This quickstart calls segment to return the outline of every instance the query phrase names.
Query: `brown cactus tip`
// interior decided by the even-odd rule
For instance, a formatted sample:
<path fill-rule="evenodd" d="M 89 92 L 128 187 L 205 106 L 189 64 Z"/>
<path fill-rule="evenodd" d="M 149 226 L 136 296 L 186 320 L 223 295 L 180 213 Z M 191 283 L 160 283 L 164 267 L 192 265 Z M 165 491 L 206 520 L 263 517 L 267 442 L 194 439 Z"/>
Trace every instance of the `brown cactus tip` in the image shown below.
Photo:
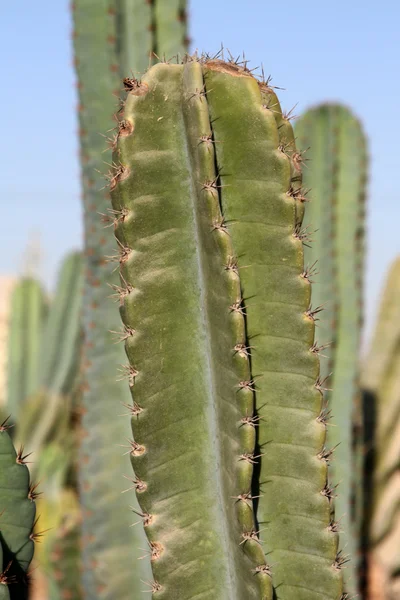
<path fill-rule="evenodd" d="M 132 134 L 133 130 L 134 130 L 134 126 L 132 122 L 125 118 L 118 123 L 118 135 L 121 137 L 126 137 Z"/>

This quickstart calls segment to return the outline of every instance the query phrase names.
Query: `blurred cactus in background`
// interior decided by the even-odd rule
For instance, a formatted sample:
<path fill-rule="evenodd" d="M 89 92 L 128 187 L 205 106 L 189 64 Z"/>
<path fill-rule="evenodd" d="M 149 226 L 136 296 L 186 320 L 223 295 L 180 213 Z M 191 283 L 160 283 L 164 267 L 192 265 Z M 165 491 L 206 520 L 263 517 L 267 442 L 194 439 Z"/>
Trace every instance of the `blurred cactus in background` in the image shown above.
<path fill-rule="evenodd" d="M 332 455 L 332 485 L 339 485 L 335 506 L 340 525 L 340 547 L 352 558 L 345 571 L 346 591 L 354 595 L 358 588 L 358 567 L 360 556 L 361 515 L 357 507 L 362 502 L 358 496 L 362 480 L 360 461 L 354 451 L 360 428 L 359 360 L 362 319 L 363 295 L 362 285 L 365 258 L 364 239 L 365 202 L 367 171 L 367 143 L 360 123 L 345 106 L 337 104 L 323 104 L 307 111 L 296 123 L 296 135 L 300 150 L 298 160 L 306 165 L 303 171 L 303 185 L 308 189 L 310 202 L 306 204 L 304 232 L 311 242 L 306 242 L 305 261 L 315 272 L 315 284 L 312 291 L 312 305 L 320 313 L 318 323 L 318 344 L 323 347 L 321 373 L 327 403 L 332 414 L 334 426 L 328 428 L 327 443 Z"/>

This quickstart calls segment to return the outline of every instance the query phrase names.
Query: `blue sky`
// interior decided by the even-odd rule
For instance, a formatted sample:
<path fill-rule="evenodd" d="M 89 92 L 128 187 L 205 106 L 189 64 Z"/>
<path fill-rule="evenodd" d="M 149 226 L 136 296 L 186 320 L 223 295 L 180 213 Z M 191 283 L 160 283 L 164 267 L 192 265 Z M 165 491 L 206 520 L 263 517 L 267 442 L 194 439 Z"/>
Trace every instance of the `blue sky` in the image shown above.
<path fill-rule="evenodd" d="M 266 73 L 271 73 L 275 85 L 287 88 L 279 94 L 283 105 L 287 109 L 298 103 L 297 114 L 310 105 L 326 100 L 336 100 L 348 104 L 362 121 L 369 138 L 371 163 L 368 208 L 368 245 L 366 291 L 367 334 L 371 327 L 381 286 L 388 265 L 400 251 L 400 205 L 399 188 L 395 175 L 400 167 L 399 71 L 400 39 L 398 32 L 400 17 L 399 3 L 392 1 L 337 0 L 333 3 L 312 0 L 275 2 L 255 1 L 192 0 L 190 7 L 192 49 L 217 51 L 222 42 L 234 55 L 244 51 L 252 66 L 263 63 Z M 64 0 L 20 1 L 5 4 L 2 8 L 2 31 L 0 49 L 3 58 L 1 106 L 3 117 L 1 153 L 2 185 L 2 231 L 0 237 L 0 274 L 21 273 L 24 267 L 24 250 L 30 237 L 40 235 L 42 250 L 41 275 L 51 288 L 60 258 L 70 249 L 81 245 L 82 234 L 78 156 L 75 79 L 72 66 L 71 25 L 68 3 Z"/>

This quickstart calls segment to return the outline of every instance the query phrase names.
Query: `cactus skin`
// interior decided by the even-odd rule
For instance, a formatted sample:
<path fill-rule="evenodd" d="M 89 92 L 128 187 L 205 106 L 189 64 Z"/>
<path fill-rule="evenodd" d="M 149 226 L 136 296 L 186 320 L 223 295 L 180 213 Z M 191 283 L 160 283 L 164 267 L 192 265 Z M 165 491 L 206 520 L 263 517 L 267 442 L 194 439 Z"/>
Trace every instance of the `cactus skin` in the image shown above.
<path fill-rule="evenodd" d="M 384 578 L 385 598 L 392 599 L 398 597 L 400 579 L 399 575 L 400 569 L 399 551 L 400 545 L 400 477 L 399 472 L 400 458 L 400 328 L 399 324 L 400 288 L 400 258 L 397 258 L 391 267 L 387 276 L 375 329 L 368 354 L 363 366 L 362 377 L 362 386 L 369 400 L 368 409 L 375 417 L 375 428 L 366 441 L 368 449 L 372 447 L 372 457 L 373 471 L 367 506 L 370 510 L 367 516 L 368 525 L 369 558 L 373 557 L 373 562 L 380 565 Z"/>
<path fill-rule="evenodd" d="M 311 289 L 304 275 L 302 244 L 296 233 L 303 209 L 296 198 L 300 177 L 288 152 L 281 148 L 276 117 L 264 104 L 264 97 L 273 92 L 236 64 L 190 58 L 182 65 L 156 64 L 128 96 L 115 152 L 116 167 L 111 183 L 122 284 L 120 298 L 126 350 L 129 361 L 127 373 L 133 397 L 131 458 L 136 476 L 133 480 L 149 539 L 156 596 L 167 600 L 200 597 L 218 599 L 340 600 L 343 580 L 337 560 L 338 539 L 332 525 L 329 500 L 321 494 L 327 481 L 327 464 L 318 454 L 324 447 L 325 427 L 321 420 L 322 396 L 314 386 L 320 366 L 316 352 L 310 352 L 314 339 L 314 321 L 306 312 Z M 257 488 L 259 471 L 263 497 L 251 498 Z M 257 527 L 252 510 L 254 500 L 258 500 Z"/>
<path fill-rule="evenodd" d="M 122 449 L 118 447 L 129 435 L 129 424 L 120 416 L 121 405 L 128 402 L 129 394 L 122 381 L 115 382 L 117 368 L 124 360 L 122 346 L 112 344 L 111 332 L 119 329 L 119 317 L 109 299 L 111 285 L 119 285 L 118 275 L 106 257 L 114 252 L 98 213 L 103 213 L 106 224 L 113 222 L 113 216 L 109 211 L 109 192 L 104 189 L 104 181 L 96 172 L 104 170 L 104 162 L 111 163 L 111 152 L 104 154 L 104 142 L 98 132 L 108 132 L 115 124 L 111 116 L 117 109 L 115 96 L 121 93 L 119 74 L 129 76 L 132 69 L 144 70 L 148 65 L 150 52 L 157 49 L 157 30 L 149 35 L 154 23 L 154 3 L 138 2 L 131 0 L 76 0 L 73 5 L 75 61 L 79 84 L 79 110 L 83 192 L 83 201 L 85 209 L 85 288 L 84 295 L 85 369 L 82 404 L 84 414 L 82 418 L 83 436 L 80 453 L 80 496 L 84 508 L 83 535 L 83 583 L 87 600 L 142 597 L 143 583 L 151 577 L 150 560 L 136 561 L 143 553 L 146 541 L 141 525 L 131 528 L 132 514 L 128 507 L 137 507 L 134 491 L 121 494 L 128 484 L 122 477 L 130 471 L 128 457 L 121 459 Z M 181 49 L 181 39 L 170 40 L 175 53 Z"/>
<path fill-rule="evenodd" d="M 22 279 L 15 285 L 12 295 L 12 309 L 10 315 L 10 322 L 7 376 L 7 406 L 14 419 L 20 409 L 29 397 L 37 391 L 39 381 L 40 347 L 43 325 L 47 311 L 47 305 L 44 292 L 39 282 L 34 279 L 26 277 Z"/>
<path fill-rule="evenodd" d="M 9 317 L 11 310 L 11 303 L 12 291 L 15 284 L 15 278 L 6 276 L 0 276 L 0 407 L 3 408 L 6 403 L 7 396 L 8 362 L 8 343 L 10 326 Z"/>
<path fill-rule="evenodd" d="M 25 462 L 25 456 L 22 448 L 17 454 L 15 450 L 8 432 L 9 427 L 5 421 L 0 427 L 0 530 L 0 543 L 2 550 L 2 576 L 6 580 L 1 582 L 8 590 L 9 596 L 4 592 L 1 598 L 9 598 L 13 600 L 23 600 L 27 598 L 27 572 L 34 553 L 34 540 L 33 529 L 36 510 L 34 489 L 30 484 L 29 472 Z"/>
<path fill-rule="evenodd" d="M 364 213 L 367 163 L 366 140 L 360 124 L 346 107 L 336 104 L 319 106 L 306 112 L 296 125 L 296 133 L 300 150 L 310 149 L 306 156 L 311 160 L 303 172 L 304 187 L 311 188 L 311 201 L 306 207 L 304 223 L 315 231 L 311 247 L 304 250 L 307 263 L 318 261 L 318 270 L 322 273 L 313 289 L 312 300 L 314 306 L 323 305 L 326 310 L 319 321 L 318 342 L 323 344 L 332 342 L 332 346 L 323 352 L 328 356 L 321 374 L 328 377 L 326 387 L 333 390 L 326 395 L 335 421 L 335 426 L 328 429 L 328 446 L 336 449 L 332 461 L 334 484 L 340 483 L 339 493 L 335 503 L 335 509 L 341 525 L 340 546 L 351 558 L 351 563 L 346 567 L 345 578 L 346 591 L 354 595 L 357 591 L 357 562 L 359 558 L 358 538 L 361 523 L 352 523 L 354 484 L 354 471 L 359 472 L 360 459 L 352 455 L 354 440 L 353 424 L 355 412 L 359 406 L 359 385 L 358 362 L 362 316 L 362 278 L 364 255 Z M 361 500 L 356 496 L 355 502 L 359 505 Z M 361 489 L 361 481 L 355 482 Z"/>
<path fill-rule="evenodd" d="M 58 278 L 56 290 L 46 322 L 41 352 L 42 363 L 40 368 L 41 374 L 41 387 L 49 394 L 63 395 L 71 392 L 75 386 L 78 372 L 81 347 L 81 321 L 83 277 L 83 259 L 81 253 L 75 252 L 67 255 L 62 264 Z"/>

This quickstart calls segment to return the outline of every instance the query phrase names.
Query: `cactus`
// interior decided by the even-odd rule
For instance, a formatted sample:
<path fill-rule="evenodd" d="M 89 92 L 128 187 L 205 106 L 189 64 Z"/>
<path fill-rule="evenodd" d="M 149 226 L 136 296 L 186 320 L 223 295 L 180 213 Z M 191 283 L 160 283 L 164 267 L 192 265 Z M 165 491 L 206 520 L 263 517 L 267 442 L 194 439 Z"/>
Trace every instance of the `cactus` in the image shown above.
<path fill-rule="evenodd" d="M 133 435 L 129 448 L 135 475 L 131 478 L 141 507 L 140 514 L 146 532 L 154 579 L 148 585 L 155 596 L 166 600 L 190 598 L 288 600 L 339 600 L 342 596 L 342 557 L 338 552 L 337 525 L 332 516 L 325 447 L 325 420 L 319 375 L 318 348 L 314 342 L 314 312 L 310 307 L 310 272 L 304 269 L 301 220 L 303 211 L 301 176 L 290 123 L 278 110 L 276 96 L 265 81 L 258 82 L 245 65 L 194 56 L 177 65 L 161 64 L 152 67 L 142 80 L 124 80 L 129 92 L 120 124 L 110 181 L 121 277 L 119 292 L 123 325 L 121 332 L 129 362 L 125 369 L 133 400 L 131 407 Z"/>
<path fill-rule="evenodd" d="M 7 377 L 7 408 L 14 418 L 27 399 L 37 391 L 39 383 L 40 347 L 43 325 L 47 311 L 47 303 L 44 292 L 39 282 L 30 277 L 23 277 L 15 286 L 11 298 L 12 309 L 10 314 Z"/>
<path fill-rule="evenodd" d="M 400 259 L 398 258 L 392 265 L 388 274 L 375 330 L 367 357 L 363 366 L 362 383 L 368 403 L 367 410 L 374 418 L 374 430 L 369 429 L 369 436 L 366 440 L 373 466 L 372 483 L 368 500 L 369 512 L 367 516 L 369 527 L 369 562 L 380 566 L 383 574 L 384 583 L 381 587 L 389 600 L 397 597 L 394 588 L 398 590 L 400 566 L 399 556 L 400 532 L 400 484 L 399 467 L 400 445 L 400 337 L 399 316 L 400 294 Z M 374 580 L 374 573 L 370 573 L 370 579 Z M 370 590 L 371 600 L 375 597 Z"/>
<path fill-rule="evenodd" d="M 15 279 L 12 277 L 0 276 L 0 408 L 5 406 L 7 398 L 7 377 L 8 349 L 9 327 L 9 315 L 11 308 L 11 301 L 12 291 L 15 284 Z"/>
<path fill-rule="evenodd" d="M 112 343 L 110 331 L 117 331 L 119 319 L 112 302 L 108 298 L 111 292 L 107 285 L 119 285 L 118 275 L 106 257 L 112 254 L 112 247 L 104 227 L 113 221 L 114 216 L 109 211 L 109 192 L 102 190 L 104 183 L 97 171 L 104 171 L 104 162 L 111 163 L 111 151 L 104 153 L 104 141 L 98 133 L 112 129 L 117 95 L 121 94 L 119 72 L 129 75 L 132 69 L 144 70 L 151 59 L 150 52 L 156 51 L 170 55 L 180 51 L 184 41 L 184 20 L 183 1 L 158 0 L 150 3 L 127 0 L 76 0 L 73 5 L 75 62 L 79 83 L 79 109 L 83 196 L 85 216 L 85 296 L 83 321 L 85 334 L 83 397 L 83 436 L 80 454 L 80 495 L 83 507 L 83 583 L 87 600 L 140 597 L 144 581 L 150 578 L 150 560 L 136 561 L 143 553 L 145 537 L 140 525 L 132 529 L 132 514 L 129 507 L 137 508 L 133 491 L 122 494 L 127 484 L 123 477 L 130 469 L 128 458 L 121 459 L 123 441 L 129 436 L 129 426 L 120 415 L 120 405 L 128 402 L 129 395 L 122 381 L 116 382 L 116 368 L 124 360 L 122 348 Z M 103 223 L 97 213 L 103 213 Z"/>
<path fill-rule="evenodd" d="M 76 384 L 77 376 L 79 371 L 81 340 L 81 320 L 83 281 L 83 258 L 80 252 L 74 252 L 67 255 L 61 266 L 55 293 L 46 323 L 41 351 L 41 386 L 48 394 L 62 395 L 71 392 Z"/>
<path fill-rule="evenodd" d="M 340 483 L 340 493 L 336 501 L 336 512 L 341 524 L 341 546 L 353 559 L 346 570 L 346 588 L 349 593 L 355 593 L 357 588 L 356 566 L 358 557 L 358 538 L 360 523 L 351 523 L 352 497 L 354 493 L 353 474 L 355 469 L 359 470 L 360 459 L 352 457 L 353 435 L 353 413 L 359 404 L 358 371 L 360 332 L 362 321 L 362 276 L 364 257 L 364 208 L 367 160 L 365 137 L 360 124 L 346 107 L 334 103 L 319 106 L 306 112 L 296 125 L 296 132 L 302 160 L 306 150 L 310 147 L 307 157 L 310 161 L 303 173 L 303 182 L 306 188 L 311 188 L 312 201 L 305 207 L 305 227 L 316 231 L 312 233 L 313 243 L 305 249 L 305 261 L 312 266 L 318 260 L 317 270 L 321 272 L 312 294 L 313 305 L 323 307 L 325 311 L 318 323 L 318 344 L 333 344 L 322 352 L 328 357 L 322 362 L 321 377 L 326 380 L 327 396 L 336 426 L 328 429 L 328 445 L 336 450 L 332 461 L 334 484 Z"/>
<path fill-rule="evenodd" d="M 41 535 L 33 532 L 35 513 L 36 486 L 30 484 L 29 472 L 26 463 L 26 456 L 23 448 L 16 452 L 8 432 L 8 419 L 0 425 L 0 542 L 2 557 L 2 562 L 0 580 L 0 598 L 10 598 L 10 600 L 25 600 L 27 596 L 28 569 L 34 553 L 34 542 Z"/>

